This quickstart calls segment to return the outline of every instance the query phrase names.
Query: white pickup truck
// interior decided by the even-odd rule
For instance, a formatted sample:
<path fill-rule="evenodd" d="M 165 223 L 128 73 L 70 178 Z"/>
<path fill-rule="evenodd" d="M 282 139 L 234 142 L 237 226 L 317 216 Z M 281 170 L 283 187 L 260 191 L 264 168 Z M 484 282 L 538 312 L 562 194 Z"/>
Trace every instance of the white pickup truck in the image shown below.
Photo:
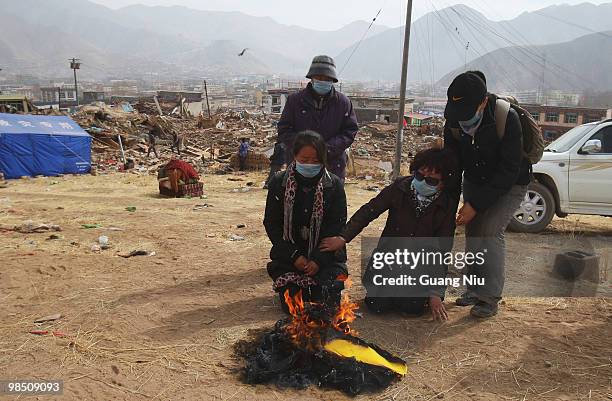
<path fill-rule="evenodd" d="M 546 147 L 542 160 L 533 166 L 534 180 L 530 184 L 524 200 L 508 226 L 511 231 L 535 233 L 545 230 L 555 214 L 559 217 L 565 217 L 570 214 L 579 214 L 612 216 L 612 119 L 581 125 L 572 129 Z"/>

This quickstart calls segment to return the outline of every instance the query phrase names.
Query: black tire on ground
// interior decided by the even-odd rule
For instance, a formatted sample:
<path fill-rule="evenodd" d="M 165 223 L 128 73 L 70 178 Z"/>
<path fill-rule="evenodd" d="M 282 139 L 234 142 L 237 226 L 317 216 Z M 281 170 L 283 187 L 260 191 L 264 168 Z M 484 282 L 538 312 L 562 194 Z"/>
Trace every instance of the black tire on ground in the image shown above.
<path fill-rule="evenodd" d="M 533 182 L 529 184 L 525 198 L 520 207 L 511 219 L 508 229 L 515 232 L 534 233 L 538 233 L 544 230 L 551 221 L 555 214 L 556 207 L 554 197 L 550 190 L 542 184 L 537 182 Z"/>

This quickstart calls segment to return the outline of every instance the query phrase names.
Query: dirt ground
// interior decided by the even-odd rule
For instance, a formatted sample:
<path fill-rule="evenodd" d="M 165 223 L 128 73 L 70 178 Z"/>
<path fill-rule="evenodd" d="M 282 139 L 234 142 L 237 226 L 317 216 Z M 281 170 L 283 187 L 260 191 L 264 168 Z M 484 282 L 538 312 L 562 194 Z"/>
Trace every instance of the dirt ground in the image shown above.
<path fill-rule="evenodd" d="M 246 337 L 248 329 L 270 327 L 281 317 L 265 268 L 270 244 L 261 224 L 266 192 L 260 188 L 264 175 L 253 173 L 246 176 L 204 176 L 206 199 L 163 199 L 158 196 L 156 177 L 125 174 L 16 180 L 0 191 L 0 225 L 7 227 L 29 221 L 61 225 L 62 232 L 26 234 L 0 229 L 0 379 L 64 379 L 64 396 L 38 396 L 42 399 L 117 400 L 129 399 L 218 400 L 346 399 L 340 392 L 311 388 L 304 391 L 278 389 L 273 386 L 248 386 L 239 381 L 240 361 L 233 358 L 233 343 Z M 353 324 L 361 336 L 404 358 L 409 364 L 409 375 L 383 393 L 361 396 L 356 399 L 413 400 L 612 400 L 612 303 L 609 298 L 552 298 L 508 297 L 503 301 L 499 316 L 481 322 L 470 317 L 469 310 L 447 302 L 450 318 L 447 323 L 433 323 L 429 317 L 409 318 L 398 315 L 376 316 L 366 313 Z M 557 219 L 543 235 L 509 234 L 508 287 L 537 289 L 541 284 L 532 284 L 521 258 L 528 257 L 551 238 L 612 238 L 612 219 L 582 216 Z M 347 191 L 351 212 L 376 194 L 366 190 L 367 182 L 348 182 Z M 349 245 L 349 271 L 359 275 L 359 242 Z M 97 253 L 90 248 L 102 234 L 109 237 L 111 248 Z M 38 326 L 32 322 L 38 317 L 61 312 L 62 319 Z M 40 336 L 28 333 L 33 329 L 65 332 L 66 337 Z M 355 279 L 349 295 L 360 302 L 364 291 Z M 380 218 L 366 230 L 369 235 L 379 234 L 385 218 Z M 151 256 L 120 257 L 134 250 L 156 252 Z M 229 240 L 232 233 L 246 238 L 241 241 Z M 100 224 L 100 228 L 83 228 L 81 224 Z"/>

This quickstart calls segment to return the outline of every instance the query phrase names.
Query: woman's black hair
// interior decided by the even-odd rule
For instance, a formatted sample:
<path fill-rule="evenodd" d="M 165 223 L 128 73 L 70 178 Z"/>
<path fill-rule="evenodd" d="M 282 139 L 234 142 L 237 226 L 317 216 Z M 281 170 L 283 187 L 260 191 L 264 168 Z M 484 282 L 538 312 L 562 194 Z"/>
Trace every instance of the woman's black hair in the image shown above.
<path fill-rule="evenodd" d="M 326 165 L 327 163 L 327 147 L 325 142 L 323 138 L 317 133 L 313 131 L 307 130 L 298 133 L 295 139 L 293 147 L 293 153 L 294 157 L 298 154 L 301 149 L 306 146 L 312 146 L 316 151 L 318 160 L 321 164 Z"/>
<path fill-rule="evenodd" d="M 410 172 L 413 173 L 424 167 L 435 171 L 441 175 L 443 183 L 447 181 L 456 174 L 457 168 L 457 161 L 454 153 L 446 149 L 431 148 L 420 151 L 415 155 L 410 167 Z"/>

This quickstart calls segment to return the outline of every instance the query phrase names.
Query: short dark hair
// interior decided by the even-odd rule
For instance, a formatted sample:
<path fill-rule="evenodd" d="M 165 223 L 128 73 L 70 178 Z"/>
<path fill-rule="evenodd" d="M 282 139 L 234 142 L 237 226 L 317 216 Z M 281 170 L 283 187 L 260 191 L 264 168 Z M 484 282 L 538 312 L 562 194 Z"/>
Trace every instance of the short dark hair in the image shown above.
<path fill-rule="evenodd" d="M 423 167 L 433 170 L 441 175 L 443 182 L 447 182 L 456 172 L 457 168 L 457 160 L 454 153 L 446 149 L 432 148 L 431 148 L 417 152 L 410 166 L 410 172 L 411 174 Z"/>
<path fill-rule="evenodd" d="M 327 163 L 327 146 L 323 138 L 317 132 L 308 130 L 298 133 L 295 139 L 293 146 L 293 155 L 296 156 L 302 148 L 306 146 L 310 146 L 314 148 L 317 154 L 317 158 L 321 164 L 326 165 Z"/>

